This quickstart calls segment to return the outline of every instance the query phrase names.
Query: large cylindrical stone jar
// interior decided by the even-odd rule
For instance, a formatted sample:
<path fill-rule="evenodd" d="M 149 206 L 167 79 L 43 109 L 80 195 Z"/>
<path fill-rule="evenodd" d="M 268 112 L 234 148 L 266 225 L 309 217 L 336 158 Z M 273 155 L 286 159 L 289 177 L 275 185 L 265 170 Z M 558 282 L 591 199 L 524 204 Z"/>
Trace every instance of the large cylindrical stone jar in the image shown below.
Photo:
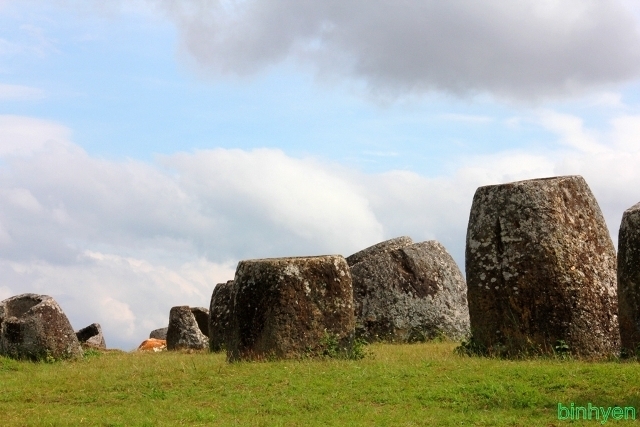
<path fill-rule="evenodd" d="M 327 336 L 345 346 L 353 337 L 355 328 L 352 281 L 347 261 L 340 255 L 262 259 L 239 261 L 231 291 L 232 308 L 229 318 L 229 331 L 225 334 L 228 361 L 294 358 L 316 355 L 322 348 Z"/>
<path fill-rule="evenodd" d="M 476 347 L 489 354 L 512 357 L 568 351 L 578 357 L 599 358 L 618 355 L 620 347 L 616 277 L 616 254 L 601 211 L 585 180 L 579 176 L 565 176 L 480 187 L 475 193 L 471 210 L 466 239 L 466 273 L 472 337 Z"/>
<path fill-rule="evenodd" d="M 618 237 L 618 290 L 619 318 L 621 338 L 621 345 L 625 353 L 629 355 L 635 354 L 639 351 L 640 339 L 640 202 L 626 210 L 623 214 Z"/>
<path fill-rule="evenodd" d="M 55 359 L 80 357 L 83 353 L 79 341 L 67 317 L 54 299 L 50 296 L 27 293 L 9 298 L 0 302 L 0 355 L 21 359 L 43 360 L 51 357 Z"/>

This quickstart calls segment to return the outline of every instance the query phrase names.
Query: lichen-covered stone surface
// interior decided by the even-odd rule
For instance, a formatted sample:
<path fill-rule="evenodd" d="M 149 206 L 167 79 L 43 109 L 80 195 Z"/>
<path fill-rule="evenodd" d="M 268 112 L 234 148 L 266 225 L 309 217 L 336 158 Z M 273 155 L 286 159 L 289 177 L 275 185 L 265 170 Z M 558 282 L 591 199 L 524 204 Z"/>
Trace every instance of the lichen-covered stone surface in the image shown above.
<path fill-rule="evenodd" d="M 632 354 L 639 350 L 640 338 L 640 202 L 625 211 L 622 218 L 618 238 L 618 262 L 617 266 L 619 317 L 621 344 L 626 353 Z"/>
<path fill-rule="evenodd" d="M 208 348 L 209 344 L 207 336 L 202 333 L 200 329 L 193 313 L 189 306 L 177 306 L 171 308 L 170 313 L 166 340 L 167 350 L 191 349 L 198 350 Z"/>
<path fill-rule="evenodd" d="M 469 317 L 465 281 L 456 263 L 443 246 L 435 240 L 414 244 L 407 236 L 383 242 L 359 252 L 358 262 L 351 265 L 353 285 L 357 335 L 368 341 L 410 342 L 423 341 L 443 336 L 455 340 L 465 338 L 469 332 Z"/>
<path fill-rule="evenodd" d="M 321 351 L 325 337 L 330 336 L 342 344 L 353 340 L 354 326 L 353 294 L 350 271 L 345 259 L 337 254 L 326 256 L 282 258 L 247 260 L 239 262 L 232 287 L 231 296 L 232 306 L 230 316 L 230 325 L 227 341 L 227 357 L 229 361 L 293 358 L 316 355 Z"/>
<path fill-rule="evenodd" d="M 226 348 L 225 339 L 225 335 L 229 329 L 229 318 L 231 307 L 231 292 L 234 280 L 230 280 L 225 283 L 218 283 L 213 290 L 210 304 L 209 331 L 209 347 L 212 352 L 217 352 Z"/>
<path fill-rule="evenodd" d="M 566 345 L 571 354 L 578 357 L 601 358 L 619 354 L 620 344 L 616 282 L 616 254 L 601 211 L 585 180 L 579 176 L 565 176 L 481 187 L 476 190 L 471 209 L 466 242 L 466 273 L 473 344 L 482 352 L 509 357 L 518 357 L 536 354 L 550 354 Z"/>
<path fill-rule="evenodd" d="M 81 356 L 83 352 L 73 329 L 67 317 L 54 299 L 49 296 L 28 293 L 9 298 L 0 302 L 0 355 L 20 359 L 43 360 L 51 357 L 55 359 L 70 358 Z"/>
<path fill-rule="evenodd" d="M 205 336 L 209 337 L 209 309 L 202 307 L 190 307 L 190 309 L 195 318 L 197 323 L 200 330 Z"/>
<path fill-rule="evenodd" d="M 77 331 L 76 332 L 76 336 L 81 345 L 87 347 L 98 349 L 106 349 L 106 344 L 100 324 L 94 323 L 90 325 Z"/>
<path fill-rule="evenodd" d="M 389 252 L 413 244 L 413 242 L 411 238 L 407 236 L 402 236 L 381 242 L 366 248 L 351 255 L 346 258 L 347 262 L 350 267 L 365 259 L 370 258 L 373 256 Z"/>
<path fill-rule="evenodd" d="M 149 338 L 151 339 L 155 339 L 166 340 L 167 333 L 168 329 L 168 327 L 163 327 L 165 328 L 159 328 L 154 330 L 150 332 Z"/>

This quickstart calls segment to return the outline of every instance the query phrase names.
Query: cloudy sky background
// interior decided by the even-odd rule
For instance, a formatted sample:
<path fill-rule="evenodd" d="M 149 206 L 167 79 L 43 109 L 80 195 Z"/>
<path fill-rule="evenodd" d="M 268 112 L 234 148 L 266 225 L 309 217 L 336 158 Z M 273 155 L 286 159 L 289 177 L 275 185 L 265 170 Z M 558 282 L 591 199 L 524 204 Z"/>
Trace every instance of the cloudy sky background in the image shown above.
<path fill-rule="evenodd" d="M 153 329 L 167 325 L 169 309 L 175 305 L 207 306 L 215 284 L 232 278 L 238 259 L 336 253 L 347 255 L 387 238 L 409 235 L 416 241 L 436 239 L 445 245 L 464 271 L 464 241 L 472 195 L 478 186 L 553 175 L 580 174 L 588 181 L 602 208 L 615 244 L 622 211 L 640 200 L 640 8 L 636 2 L 583 0 L 463 1 L 206 0 L 72 1 L 0 0 L 0 299 L 25 292 L 50 294 L 61 304 L 76 329 L 97 321 L 103 326 L 108 346 L 132 350 Z"/>

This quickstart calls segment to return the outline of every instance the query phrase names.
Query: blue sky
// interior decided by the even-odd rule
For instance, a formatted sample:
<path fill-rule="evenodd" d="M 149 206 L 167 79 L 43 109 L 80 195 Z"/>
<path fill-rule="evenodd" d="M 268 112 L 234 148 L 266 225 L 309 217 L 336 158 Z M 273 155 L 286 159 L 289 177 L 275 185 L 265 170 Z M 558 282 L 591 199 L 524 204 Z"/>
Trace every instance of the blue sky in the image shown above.
<path fill-rule="evenodd" d="M 108 345 L 130 349 L 165 322 L 172 305 L 207 306 L 214 284 L 231 279 L 238 259 L 330 253 L 349 254 L 384 239 L 408 234 L 416 241 L 436 239 L 444 243 L 464 272 L 464 238 L 472 196 L 477 186 L 554 175 L 581 174 L 587 179 L 603 210 L 615 243 L 622 211 L 640 200 L 640 42 L 638 8 L 632 1 L 599 1 L 447 2 L 280 1 L 266 2 L 221 0 L 98 2 L 0 0 L 0 278 L 0 298 L 25 292 L 46 293 L 58 299 L 77 329 L 95 321 L 104 325 Z"/>

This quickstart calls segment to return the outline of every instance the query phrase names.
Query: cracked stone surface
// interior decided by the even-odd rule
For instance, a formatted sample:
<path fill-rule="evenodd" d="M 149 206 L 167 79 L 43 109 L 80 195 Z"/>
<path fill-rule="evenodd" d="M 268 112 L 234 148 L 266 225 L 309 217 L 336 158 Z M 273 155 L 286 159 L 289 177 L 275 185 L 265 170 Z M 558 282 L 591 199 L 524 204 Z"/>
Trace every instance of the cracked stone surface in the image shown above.
<path fill-rule="evenodd" d="M 167 350 L 193 349 L 198 350 L 208 348 L 209 344 L 208 337 L 202 333 L 190 306 L 177 306 L 171 308 L 170 312 L 168 329 L 166 339 Z"/>
<path fill-rule="evenodd" d="M 626 210 L 623 214 L 618 237 L 618 262 L 617 266 L 619 318 L 622 348 L 630 352 L 636 352 L 640 343 L 640 202 Z"/>
<path fill-rule="evenodd" d="M 423 341 L 442 336 L 455 340 L 465 338 L 469 332 L 469 319 L 465 281 L 456 263 L 443 246 L 438 241 L 428 241 L 414 244 L 409 237 L 400 237 L 380 243 L 350 256 L 347 260 L 356 261 L 351 266 L 353 285 L 357 335 L 368 341 L 408 342 Z"/>
<path fill-rule="evenodd" d="M 552 354 L 559 341 L 565 341 L 572 355 L 589 358 L 603 358 L 618 354 L 620 346 L 616 276 L 616 254 L 601 211 L 585 180 L 579 176 L 564 176 L 480 187 L 475 193 L 469 219 L 466 243 L 466 273 L 471 326 L 474 341 L 489 353 L 510 357 L 534 354 Z"/>
<path fill-rule="evenodd" d="M 278 258 L 239 261 L 231 291 L 232 306 L 229 320 L 230 326 L 227 338 L 227 357 L 229 361 L 296 358 L 307 355 L 314 355 L 321 347 L 326 334 L 334 336 L 340 343 L 347 342 L 353 338 L 354 328 L 353 292 L 350 272 L 346 260 L 340 255 Z"/>
<path fill-rule="evenodd" d="M 3 300 L 0 304 L 0 354 L 8 357 L 20 359 L 43 360 L 49 357 L 57 359 L 64 358 L 75 358 L 80 356 L 84 353 L 67 317 L 56 301 L 51 296 L 26 293 Z"/>
<path fill-rule="evenodd" d="M 213 290 L 210 304 L 209 331 L 209 336 L 210 340 L 209 345 L 210 351 L 217 352 L 226 348 L 225 334 L 229 331 L 229 317 L 231 309 L 231 291 L 233 284 L 233 280 L 230 280 L 225 283 L 218 283 Z"/>

